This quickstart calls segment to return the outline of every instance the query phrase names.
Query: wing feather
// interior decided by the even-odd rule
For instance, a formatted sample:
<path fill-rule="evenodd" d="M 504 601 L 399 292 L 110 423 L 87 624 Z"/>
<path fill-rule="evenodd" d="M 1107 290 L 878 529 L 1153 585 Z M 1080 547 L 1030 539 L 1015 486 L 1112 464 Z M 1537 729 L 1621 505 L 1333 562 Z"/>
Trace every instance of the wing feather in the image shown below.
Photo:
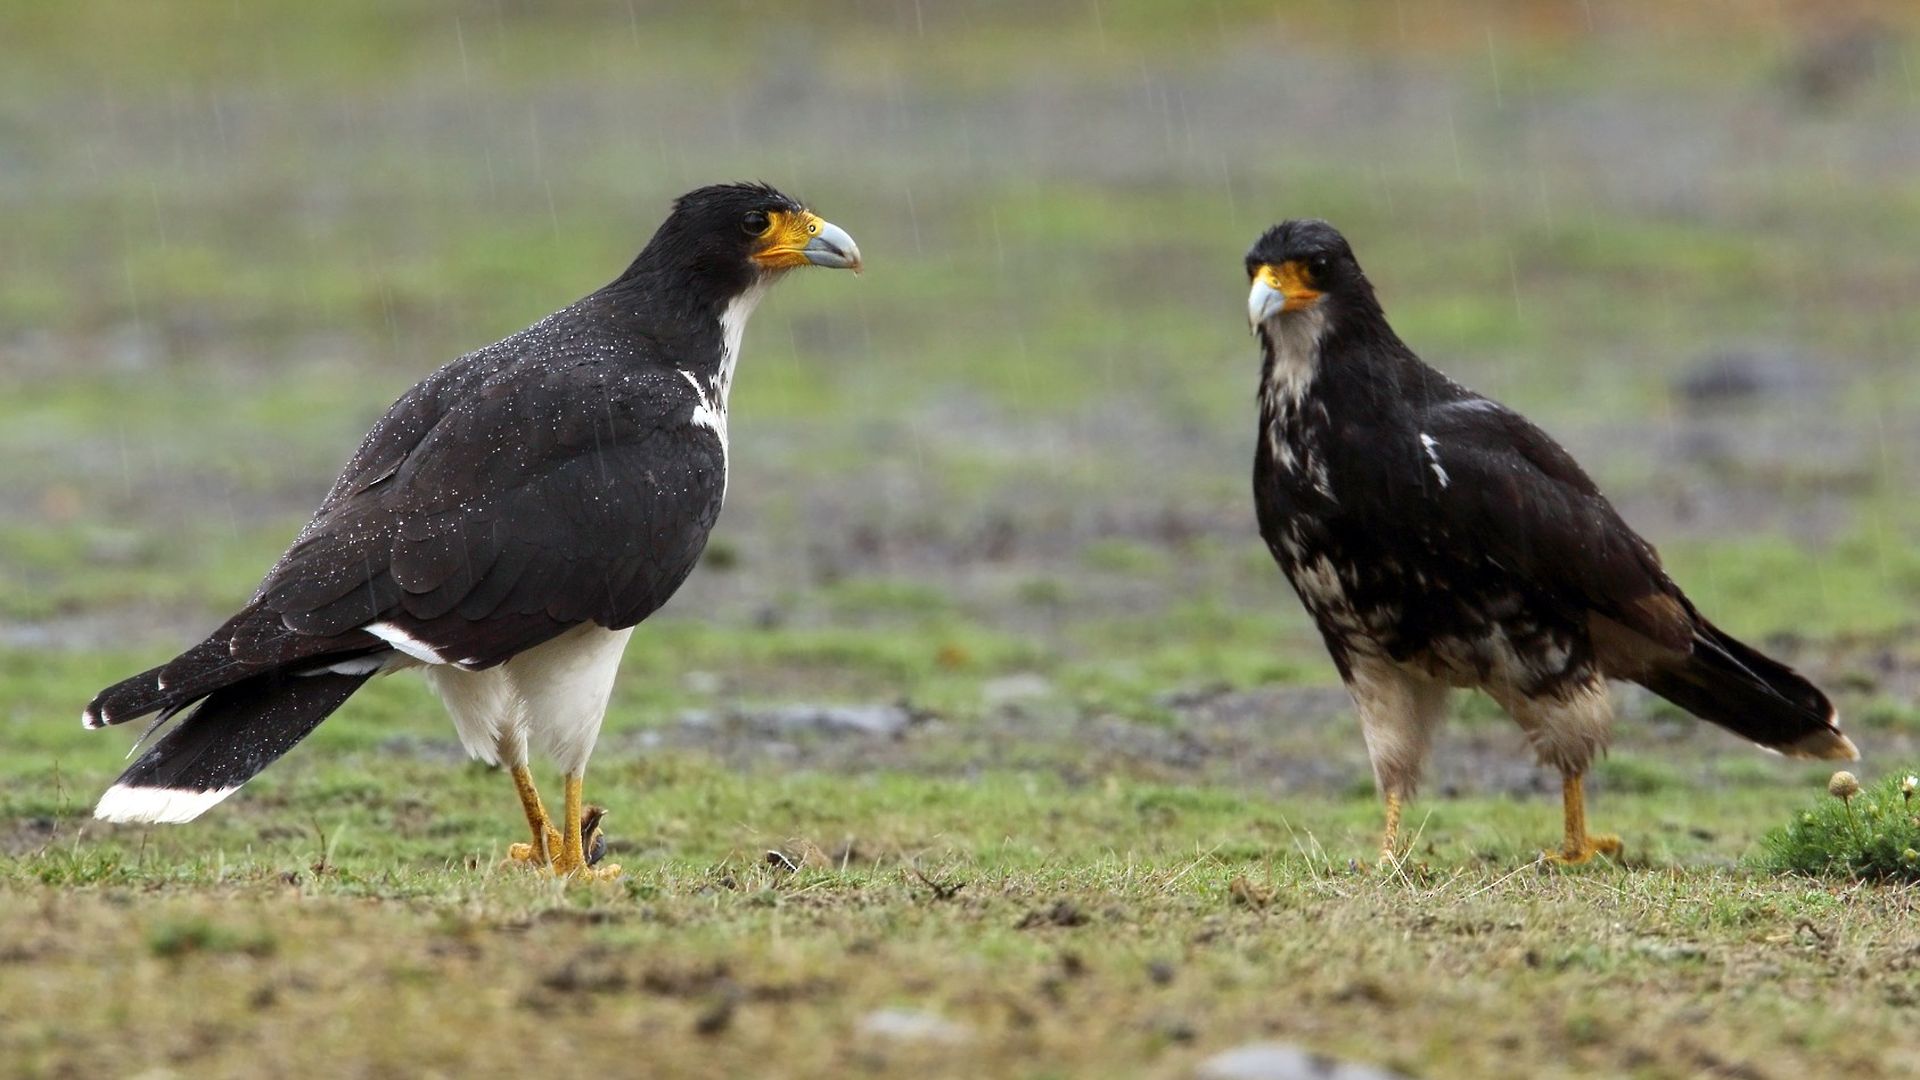
<path fill-rule="evenodd" d="M 1693 634 L 1695 616 L 1689 603 L 1667 575 L 1654 548 L 1629 527 L 1573 458 L 1544 432 L 1515 412 L 1483 398 L 1433 407 L 1423 419 L 1434 461 L 1445 469 L 1449 482 L 1427 489 L 1441 526 L 1455 538 L 1533 588 L 1566 604 L 1600 613 L 1667 647 L 1685 651 Z"/>
<path fill-rule="evenodd" d="M 585 364 L 506 372 L 456 402 L 376 484 L 341 487 L 262 587 L 259 600 L 290 633 L 334 636 L 377 621 L 389 621 L 449 658 L 485 667 L 583 621 L 632 626 L 665 602 L 691 569 L 717 516 L 724 479 L 724 450 L 711 432 L 690 423 L 696 400 L 685 380 Z"/>

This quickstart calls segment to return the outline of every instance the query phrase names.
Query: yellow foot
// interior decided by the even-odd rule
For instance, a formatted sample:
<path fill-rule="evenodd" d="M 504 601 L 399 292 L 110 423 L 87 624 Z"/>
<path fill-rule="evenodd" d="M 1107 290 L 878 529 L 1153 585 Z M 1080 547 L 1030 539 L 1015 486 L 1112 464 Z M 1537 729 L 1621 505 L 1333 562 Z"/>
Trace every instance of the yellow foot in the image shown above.
<path fill-rule="evenodd" d="M 1575 844 L 1571 843 L 1559 851 L 1545 853 L 1545 859 L 1559 865 L 1573 866 L 1587 864 L 1597 853 L 1618 859 L 1624 847 L 1618 837 L 1609 835 L 1587 836 L 1583 843 Z"/>
<path fill-rule="evenodd" d="M 533 844 L 525 842 L 515 843 L 508 848 L 508 858 L 517 863 L 530 864 L 537 866 L 545 866 L 549 861 L 549 853 L 559 853 L 562 848 L 562 839 L 557 830 L 548 825 L 545 829 L 545 837 L 544 850 L 537 850 Z"/>
<path fill-rule="evenodd" d="M 606 815 L 605 808 L 597 806 L 585 806 L 581 814 L 580 843 L 577 852 L 554 847 L 555 857 L 550 867 L 555 876 L 567 876 L 586 881 L 610 880 L 620 875 L 621 868 L 618 864 L 598 865 L 608 847 L 600 826 Z"/>
<path fill-rule="evenodd" d="M 574 865 L 569 865 L 563 854 L 558 854 L 551 860 L 538 856 L 529 843 L 517 843 L 510 846 L 508 853 L 510 860 L 535 871 L 549 873 L 556 877 L 574 877 L 584 880 L 609 880 L 619 875 L 622 869 L 616 864 L 598 865 L 583 861 Z M 550 838 L 556 852 L 560 850 L 557 838 Z"/>
<path fill-rule="evenodd" d="M 621 868 L 618 864 L 596 865 L 582 865 L 570 871 L 562 869 L 557 863 L 549 867 L 553 875 L 583 881 L 600 881 L 613 880 L 621 874 Z"/>
<path fill-rule="evenodd" d="M 549 822 L 545 827 L 544 850 L 537 850 L 532 843 L 521 842 L 510 845 L 507 856 L 513 862 L 550 873 L 557 877 L 576 877 L 586 880 L 607 880 L 620 875 L 619 865 L 598 866 L 608 846 L 599 826 L 607 814 L 603 807 L 589 806 L 582 809 L 579 850 L 570 852 L 561 835 Z"/>

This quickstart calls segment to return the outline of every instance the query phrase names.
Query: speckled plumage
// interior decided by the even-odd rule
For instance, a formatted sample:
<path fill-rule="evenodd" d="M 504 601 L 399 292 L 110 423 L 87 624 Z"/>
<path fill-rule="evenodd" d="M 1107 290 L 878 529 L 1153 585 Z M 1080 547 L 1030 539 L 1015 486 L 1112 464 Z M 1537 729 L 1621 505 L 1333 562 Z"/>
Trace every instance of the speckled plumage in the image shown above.
<path fill-rule="evenodd" d="M 1250 307 L 1263 356 L 1253 493 L 1262 536 L 1317 625 L 1358 706 L 1381 791 L 1395 799 L 1412 796 L 1449 687 L 1486 689 L 1520 723 L 1543 761 L 1576 778 L 1606 743 L 1609 719 L 1605 679 L 1630 679 L 1765 747 L 1798 756 L 1852 756 L 1826 698 L 1806 680 L 1713 627 L 1667 576 L 1653 547 L 1631 530 L 1571 457 L 1534 424 L 1426 366 L 1394 333 L 1343 236 L 1323 222 L 1293 221 L 1272 228 L 1249 251 Z"/>

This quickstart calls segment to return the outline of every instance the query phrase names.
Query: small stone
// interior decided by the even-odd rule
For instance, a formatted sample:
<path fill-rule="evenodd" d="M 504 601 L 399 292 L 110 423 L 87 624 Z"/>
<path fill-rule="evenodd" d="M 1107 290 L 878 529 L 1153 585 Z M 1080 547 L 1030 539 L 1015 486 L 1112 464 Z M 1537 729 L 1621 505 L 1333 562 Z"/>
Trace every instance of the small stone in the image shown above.
<path fill-rule="evenodd" d="M 990 709 L 1000 708 L 1008 705 L 1047 697 L 1054 692 L 1054 683 L 1038 673 L 1025 672 L 1007 675 L 990 679 L 983 683 L 980 690 L 983 705 Z"/>
<path fill-rule="evenodd" d="M 783 731 L 809 731 L 871 735 L 895 735 L 909 727 L 913 719 L 907 710 L 897 705 L 862 705 L 818 706 L 798 705 L 768 709 L 764 716 L 776 728 Z"/>
<path fill-rule="evenodd" d="M 971 1035 L 970 1029 L 934 1014 L 907 1009 L 887 1008 L 868 1013 L 858 1021 L 857 1030 L 860 1035 L 870 1038 L 911 1042 L 933 1042 L 953 1044 L 967 1041 Z"/>
<path fill-rule="evenodd" d="M 1199 1080 L 1407 1080 L 1403 1075 L 1371 1066 L 1340 1061 L 1290 1044 L 1269 1042 L 1249 1044 L 1219 1053 L 1201 1063 L 1195 1072 Z"/>
<path fill-rule="evenodd" d="M 889 704 L 846 705 L 819 705 L 800 704 L 760 709 L 727 710 L 691 709 L 680 713 L 679 722 L 685 728 L 712 729 L 728 725 L 738 725 L 754 733 L 771 736 L 809 734 L 891 737 L 901 734 L 915 722 L 915 716 L 904 706 Z"/>

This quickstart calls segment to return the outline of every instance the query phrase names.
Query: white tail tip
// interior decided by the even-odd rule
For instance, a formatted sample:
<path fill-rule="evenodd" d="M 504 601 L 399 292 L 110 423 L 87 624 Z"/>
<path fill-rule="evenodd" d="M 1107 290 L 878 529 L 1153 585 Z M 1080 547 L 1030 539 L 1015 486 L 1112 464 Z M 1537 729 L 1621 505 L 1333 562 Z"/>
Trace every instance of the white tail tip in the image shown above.
<path fill-rule="evenodd" d="M 1818 731 L 1779 749 L 1782 753 L 1789 757 L 1820 760 L 1859 760 L 1860 756 L 1858 749 L 1847 736 L 1836 730 L 1832 731 Z"/>
<path fill-rule="evenodd" d="M 117 783 L 104 793 L 95 809 L 94 816 L 102 820 L 120 823 L 184 823 L 194 819 L 238 789 L 233 787 L 207 791 L 200 791 L 132 786 Z"/>

